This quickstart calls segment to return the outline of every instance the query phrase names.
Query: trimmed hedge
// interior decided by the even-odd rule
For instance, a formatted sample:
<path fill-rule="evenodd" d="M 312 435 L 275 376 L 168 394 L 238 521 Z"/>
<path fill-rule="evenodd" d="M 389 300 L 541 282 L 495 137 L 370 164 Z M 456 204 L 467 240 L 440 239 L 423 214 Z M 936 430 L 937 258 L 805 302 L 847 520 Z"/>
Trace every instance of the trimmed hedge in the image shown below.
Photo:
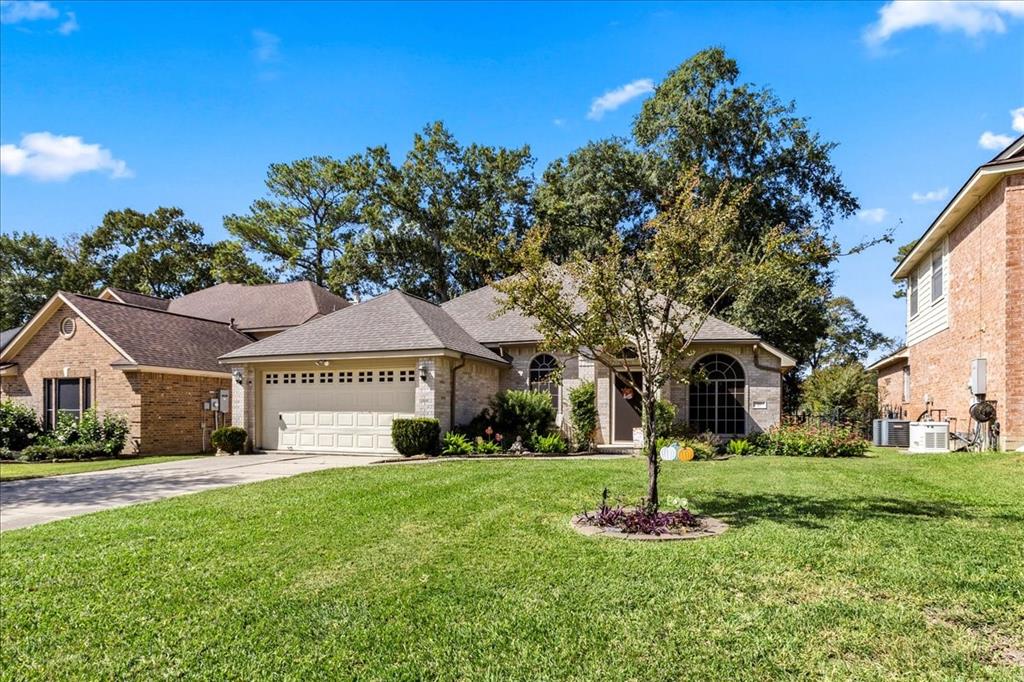
<path fill-rule="evenodd" d="M 239 453 L 244 449 L 247 439 L 247 432 L 243 428 L 235 426 L 226 426 L 215 430 L 211 435 L 211 444 L 219 450 L 233 454 Z"/>
<path fill-rule="evenodd" d="M 17 459 L 26 462 L 54 460 L 75 460 L 108 459 L 112 457 L 109 453 L 106 443 L 102 442 L 82 443 L 71 445 L 33 445 L 25 448 L 17 454 Z"/>
<path fill-rule="evenodd" d="M 395 449 L 404 456 L 410 456 L 422 454 L 432 455 L 437 454 L 440 436 L 440 425 L 438 419 L 428 418 L 393 419 L 391 430 L 392 442 Z"/>

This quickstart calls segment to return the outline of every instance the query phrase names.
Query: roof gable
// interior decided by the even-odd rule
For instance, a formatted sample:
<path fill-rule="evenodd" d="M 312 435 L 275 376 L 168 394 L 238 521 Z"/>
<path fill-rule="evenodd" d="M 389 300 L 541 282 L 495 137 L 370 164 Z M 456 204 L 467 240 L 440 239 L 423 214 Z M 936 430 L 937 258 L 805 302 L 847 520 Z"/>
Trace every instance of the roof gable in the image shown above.
<path fill-rule="evenodd" d="M 108 286 L 100 294 L 98 298 L 105 300 L 109 300 L 160 310 L 166 311 L 170 303 L 170 300 L 136 292 Z"/>
<path fill-rule="evenodd" d="M 401 291 L 396 290 L 364 302 L 354 305 L 259 341 L 245 348 L 222 356 L 222 360 L 243 357 L 258 357 L 442 350 L 454 351 L 505 364 L 504 360 L 480 344 L 440 307 Z"/>

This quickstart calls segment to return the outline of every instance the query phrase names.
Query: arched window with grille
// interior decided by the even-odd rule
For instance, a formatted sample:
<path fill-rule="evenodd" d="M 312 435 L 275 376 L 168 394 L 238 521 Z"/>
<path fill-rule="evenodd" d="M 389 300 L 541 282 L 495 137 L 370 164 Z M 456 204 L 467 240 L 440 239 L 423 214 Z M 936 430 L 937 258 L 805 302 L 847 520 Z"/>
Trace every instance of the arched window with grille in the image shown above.
<path fill-rule="evenodd" d="M 558 372 L 560 367 L 556 358 L 549 354 L 539 354 L 531 360 L 528 371 L 528 383 L 530 390 L 547 392 L 551 395 L 553 407 L 560 412 L 560 389 Z"/>
<path fill-rule="evenodd" d="M 709 432 L 724 436 L 741 436 L 746 434 L 745 375 L 741 365 L 736 359 L 717 352 L 700 359 L 693 367 L 697 379 L 689 385 L 689 422 L 692 427 L 701 432 Z"/>

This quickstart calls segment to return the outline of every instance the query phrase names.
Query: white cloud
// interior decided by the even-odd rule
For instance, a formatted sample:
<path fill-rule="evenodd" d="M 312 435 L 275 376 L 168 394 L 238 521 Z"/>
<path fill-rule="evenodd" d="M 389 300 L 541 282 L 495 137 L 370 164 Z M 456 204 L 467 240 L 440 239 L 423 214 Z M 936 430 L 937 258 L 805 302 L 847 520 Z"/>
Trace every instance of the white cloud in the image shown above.
<path fill-rule="evenodd" d="M 1017 132 L 1024 133 L 1024 107 L 1020 107 L 1010 111 L 1012 119 L 1012 129 Z"/>
<path fill-rule="evenodd" d="M 276 35 L 266 31 L 257 29 L 252 31 L 252 36 L 255 46 L 253 50 L 253 55 L 256 61 L 264 63 L 271 62 L 278 60 L 280 55 L 280 38 Z"/>
<path fill-rule="evenodd" d="M 594 99 L 587 114 L 587 118 L 593 120 L 600 120 L 606 112 L 616 110 L 624 104 L 638 97 L 654 91 L 654 85 L 652 79 L 639 79 L 609 91 Z"/>
<path fill-rule="evenodd" d="M 875 223 L 880 223 L 886 219 L 888 212 L 885 208 L 874 208 L 870 209 L 863 209 L 857 212 L 856 217 L 864 222 Z"/>
<path fill-rule="evenodd" d="M 997 134 L 990 131 L 984 131 L 977 142 L 981 148 L 989 150 L 1001 150 L 1008 146 L 1014 140 L 1009 135 Z"/>
<path fill-rule="evenodd" d="M 1006 19 L 1024 18 L 1024 3 L 1017 0 L 953 0 L 942 2 L 927 0 L 894 0 L 885 4 L 879 11 L 879 20 L 865 29 L 864 38 L 869 45 L 879 46 L 898 32 L 916 28 L 932 26 L 946 32 L 960 31 L 972 37 L 988 32 L 1002 33 L 1006 32 Z"/>
<path fill-rule="evenodd" d="M 0 23 L 12 24 L 29 21 L 56 19 L 59 15 L 59 11 L 48 2 L 35 0 L 3 0 L 0 4 Z"/>
<path fill-rule="evenodd" d="M 57 31 L 62 35 L 68 35 L 80 29 L 75 12 L 68 11 L 65 16 L 65 19 L 58 28 Z"/>
<path fill-rule="evenodd" d="M 912 192 L 911 199 L 916 203 L 927 203 L 940 201 L 946 198 L 948 194 L 948 187 L 944 187 L 926 192 Z"/>
<path fill-rule="evenodd" d="M 39 181 L 54 181 L 65 180 L 78 173 L 97 171 L 106 171 L 114 178 L 132 177 L 133 173 L 123 160 L 115 159 L 110 151 L 97 144 L 86 144 L 80 137 L 55 135 L 49 132 L 37 132 L 24 135 L 19 145 L 11 144 L 0 145 L 0 172 L 6 175 L 18 176 L 23 175 Z"/>
<path fill-rule="evenodd" d="M 556 118 L 552 120 L 553 125 L 557 126 L 558 127 L 564 127 L 566 122 L 565 119 L 561 118 Z"/>

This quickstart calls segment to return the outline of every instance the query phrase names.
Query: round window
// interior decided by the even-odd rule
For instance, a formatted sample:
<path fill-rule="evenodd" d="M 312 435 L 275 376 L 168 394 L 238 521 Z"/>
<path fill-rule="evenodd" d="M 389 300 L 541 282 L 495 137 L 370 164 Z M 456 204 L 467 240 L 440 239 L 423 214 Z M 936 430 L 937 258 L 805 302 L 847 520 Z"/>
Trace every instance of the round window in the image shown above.
<path fill-rule="evenodd" d="M 74 318 L 67 317 L 62 320 L 60 324 L 60 331 L 63 337 L 68 338 L 72 337 L 74 335 L 76 328 L 76 324 Z"/>

